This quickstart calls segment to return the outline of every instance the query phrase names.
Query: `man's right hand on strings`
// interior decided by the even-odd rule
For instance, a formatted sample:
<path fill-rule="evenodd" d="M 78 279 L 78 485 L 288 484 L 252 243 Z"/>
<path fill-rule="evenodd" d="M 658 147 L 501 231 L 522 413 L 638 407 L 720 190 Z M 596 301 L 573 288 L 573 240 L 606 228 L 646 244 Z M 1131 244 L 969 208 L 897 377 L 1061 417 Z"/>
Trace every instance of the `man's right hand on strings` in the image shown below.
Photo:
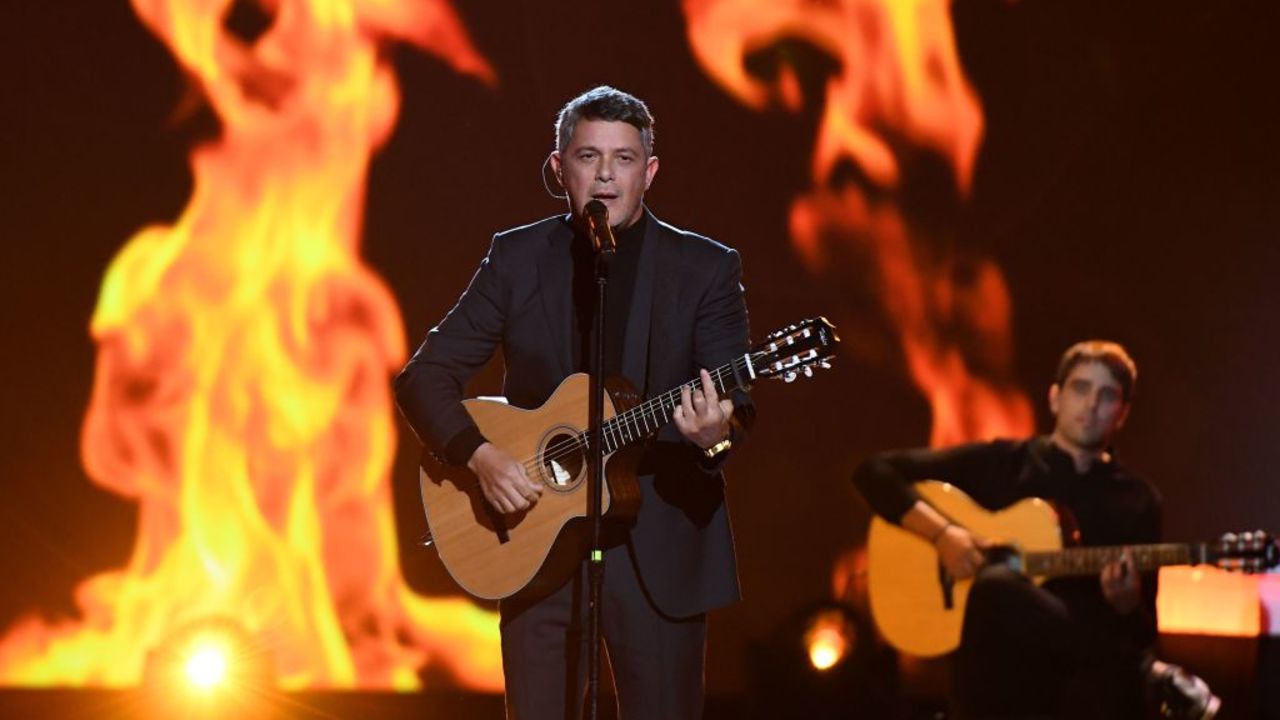
<path fill-rule="evenodd" d="M 974 576 L 985 562 L 985 556 L 982 550 L 984 544 L 965 528 L 951 523 L 942 531 L 935 541 L 935 546 L 941 561 L 948 574 L 954 579 L 965 579 Z"/>
<path fill-rule="evenodd" d="M 509 454 L 491 443 L 485 442 L 477 448 L 466 465 L 477 477 L 484 497 L 493 507 L 506 515 L 528 509 L 541 496 L 542 486 L 530 480 L 524 467 Z"/>

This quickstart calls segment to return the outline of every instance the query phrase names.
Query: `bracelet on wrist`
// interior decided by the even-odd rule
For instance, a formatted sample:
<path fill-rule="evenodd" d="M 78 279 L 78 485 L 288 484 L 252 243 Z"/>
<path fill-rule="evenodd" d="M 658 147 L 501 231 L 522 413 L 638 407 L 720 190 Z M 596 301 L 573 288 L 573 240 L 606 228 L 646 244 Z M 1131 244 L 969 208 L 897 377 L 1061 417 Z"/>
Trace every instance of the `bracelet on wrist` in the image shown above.
<path fill-rule="evenodd" d="M 725 439 L 712 446 L 703 450 L 704 456 L 709 459 L 713 459 L 730 448 L 732 444 L 731 438 L 725 438 Z"/>
<path fill-rule="evenodd" d="M 936 545 L 937 541 L 945 534 L 948 529 L 954 526 L 954 522 L 948 521 L 930 538 L 930 543 Z"/>

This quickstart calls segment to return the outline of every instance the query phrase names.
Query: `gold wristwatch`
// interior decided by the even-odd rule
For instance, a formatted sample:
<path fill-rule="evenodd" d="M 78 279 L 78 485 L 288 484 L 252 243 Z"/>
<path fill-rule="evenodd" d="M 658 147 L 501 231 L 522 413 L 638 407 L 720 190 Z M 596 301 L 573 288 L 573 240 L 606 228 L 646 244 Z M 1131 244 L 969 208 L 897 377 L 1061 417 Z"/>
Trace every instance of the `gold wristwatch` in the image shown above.
<path fill-rule="evenodd" d="M 732 446 L 732 441 L 728 436 L 725 439 L 709 448 L 704 449 L 704 453 L 707 458 L 713 459 L 725 452 Z"/>

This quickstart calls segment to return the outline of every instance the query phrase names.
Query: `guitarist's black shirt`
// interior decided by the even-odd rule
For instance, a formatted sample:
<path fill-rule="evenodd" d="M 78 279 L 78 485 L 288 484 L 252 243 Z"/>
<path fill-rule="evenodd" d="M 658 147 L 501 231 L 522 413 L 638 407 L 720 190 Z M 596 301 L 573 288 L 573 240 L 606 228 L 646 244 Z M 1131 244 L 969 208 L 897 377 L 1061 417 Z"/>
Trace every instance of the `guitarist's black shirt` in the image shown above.
<path fill-rule="evenodd" d="M 606 297 L 606 322 L 604 352 L 604 377 L 613 377 L 621 374 L 623 345 L 647 221 L 642 214 L 640 219 L 629 227 L 616 231 L 617 250 L 610 261 Z M 573 297 L 576 321 L 573 325 L 574 361 L 578 372 L 589 372 L 590 342 L 594 334 L 594 315 L 597 292 L 595 269 L 596 255 L 589 239 L 583 232 L 577 231 L 572 244 L 573 261 Z"/>
<path fill-rule="evenodd" d="M 1064 515 L 1064 533 L 1074 525 L 1079 533 L 1079 545 L 1119 545 L 1157 543 L 1161 541 L 1161 509 L 1158 491 L 1114 460 L 1096 462 L 1084 473 L 1077 473 L 1071 457 L 1052 443 L 1047 435 L 1026 440 L 968 444 L 945 449 L 916 449 L 879 454 L 859 467 L 852 477 L 855 485 L 877 514 L 897 524 L 919 498 L 912 483 L 929 479 L 952 483 L 989 510 L 998 510 L 1024 498 L 1037 497 L 1052 501 Z M 1119 616 L 1105 600 L 1096 577 L 1060 578 L 1048 581 L 1043 587 L 1064 600 L 1074 619 L 1127 637 L 1135 647 L 1145 647 L 1155 640 L 1157 573 L 1145 573 L 1142 578 L 1143 601 L 1138 610 L 1127 616 Z"/>

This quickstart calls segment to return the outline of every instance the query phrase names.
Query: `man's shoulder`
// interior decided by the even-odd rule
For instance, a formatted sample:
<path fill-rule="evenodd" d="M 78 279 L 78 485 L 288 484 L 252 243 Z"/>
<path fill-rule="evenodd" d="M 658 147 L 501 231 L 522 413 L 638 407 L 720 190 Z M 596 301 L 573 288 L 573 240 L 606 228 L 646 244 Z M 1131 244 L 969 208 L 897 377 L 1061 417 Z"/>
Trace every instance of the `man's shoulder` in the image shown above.
<path fill-rule="evenodd" d="M 1162 495 L 1154 484 L 1119 461 L 1114 461 L 1112 470 L 1113 480 L 1129 488 L 1130 492 L 1143 496 L 1148 503 L 1159 506 L 1163 501 Z"/>
<path fill-rule="evenodd" d="M 506 244 L 515 244 L 535 239 L 544 238 L 557 229 L 565 226 L 565 216 L 561 214 L 541 219 L 533 222 L 499 231 L 494 236 L 494 241 Z"/>
<path fill-rule="evenodd" d="M 497 262 L 500 266 L 515 269 L 521 268 L 531 263 L 536 263 L 545 251 L 557 244 L 557 239 L 562 238 L 566 246 L 572 236 L 572 231 L 568 226 L 564 215 L 556 215 L 523 225 L 502 230 L 495 233 L 492 238 L 488 257 L 490 262 Z"/>
<path fill-rule="evenodd" d="M 978 455 L 1005 456 L 1022 456 L 1030 451 L 1036 439 L 1032 438 L 1008 438 L 998 437 L 993 439 L 972 441 L 950 446 L 949 451 L 962 454 L 967 453 Z"/>
<path fill-rule="evenodd" d="M 651 214 L 649 221 L 653 222 L 658 233 L 676 241 L 676 246 L 681 253 L 694 258 L 721 257 L 736 254 L 736 250 L 729 246 L 705 235 L 679 227 L 657 218 Z"/>

